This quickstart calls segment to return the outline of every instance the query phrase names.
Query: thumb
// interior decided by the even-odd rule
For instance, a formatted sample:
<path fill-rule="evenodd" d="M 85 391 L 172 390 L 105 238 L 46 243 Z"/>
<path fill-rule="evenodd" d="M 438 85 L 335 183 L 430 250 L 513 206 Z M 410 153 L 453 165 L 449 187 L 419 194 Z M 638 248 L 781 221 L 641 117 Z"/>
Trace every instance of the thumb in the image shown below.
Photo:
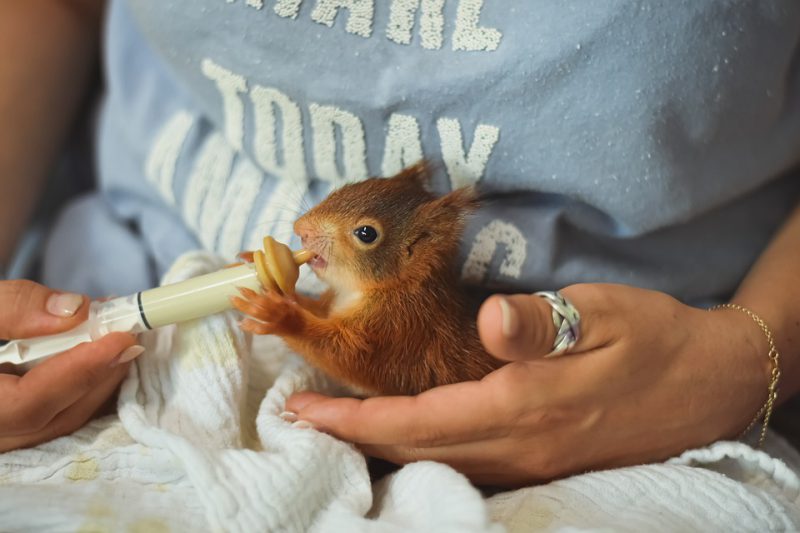
<path fill-rule="evenodd" d="M 482 305 L 478 314 L 477 325 L 480 338 L 487 351 L 498 359 L 509 361 L 526 360 L 542 357 L 551 351 L 556 333 L 551 315 L 552 309 L 547 302 L 537 296 L 525 294 L 515 295 L 495 295 L 487 299 Z"/>
<path fill-rule="evenodd" d="M 477 321 L 479 335 L 487 351 L 499 359 L 509 361 L 528 360 L 542 357 L 552 352 L 556 334 L 556 328 L 553 321 L 553 308 L 543 297 L 527 294 L 505 296 L 495 295 L 486 300 L 479 310 Z M 580 332 L 577 342 L 568 352 L 575 354 L 598 348 L 614 341 L 618 333 L 608 310 L 616 309 L 618 305 L 610 302 L 620 299 L 618 293 L 622 290 L 612 285 L 592 284 L 580 284 L 567 287 L 559 291 L 579 313 Z"/>
<path fill-rule="evenodd" d="M 74 328 L 86 319 L 89 306 L 88 298 L 78 294 L 59 292 L 28 280 L 13 280 L 9 281 L 0 281 L 0 338 L 13 339 L 53 334 Z"/>

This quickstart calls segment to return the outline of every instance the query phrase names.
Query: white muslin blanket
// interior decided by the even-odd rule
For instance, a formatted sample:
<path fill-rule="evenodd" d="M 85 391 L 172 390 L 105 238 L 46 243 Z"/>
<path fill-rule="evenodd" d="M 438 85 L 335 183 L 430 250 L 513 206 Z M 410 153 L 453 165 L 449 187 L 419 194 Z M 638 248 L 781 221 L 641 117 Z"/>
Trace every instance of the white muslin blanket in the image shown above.
<path fill-rule="evenodd" d="M 33 448 L 0 454 L 0 531 L 162 532 L 201 531 L 261 532 L 266 531 L 376 532 L 587 531 L 800 531 L 800 457 L 775 436 L 764 453 L 744 444 L 725 442 L 685 453 L 667 463 L 585 474 L 545 485 L 485 497 L 461 475 L 445 465 L 429 462 L 414 463 L 372 485 L 364 458 L 353 446 L 313 430 L 294 427 L 279 417 L 289 394 L 301 390 L 335 391 L 332 383 L 291 354 L 279 340 L 260 336 L 257 348 L 241 333 L 232 314 L 224 314 L 144 334 L 140 340 L 148 350 L 135 363 L 120 392 L 118 415 L 97 419 L 72 435 Z M 218 268 L 221 264 L 207 255 L 196 253 L 181 257 L 164 280 L 173 282 Z"/>

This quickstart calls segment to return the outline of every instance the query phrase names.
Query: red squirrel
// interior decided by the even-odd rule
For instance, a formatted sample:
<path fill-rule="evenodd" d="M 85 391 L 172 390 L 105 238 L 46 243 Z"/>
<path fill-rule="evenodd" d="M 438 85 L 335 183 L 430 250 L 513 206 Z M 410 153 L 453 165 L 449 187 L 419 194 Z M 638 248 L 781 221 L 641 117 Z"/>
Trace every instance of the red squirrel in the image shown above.
<path fill-rule="evenodd" d="M 435 386 L 480 378 L 503 364 L 488 354 L 478 338 L 474 313 L 470 311 L 463 289 L 459 287 L 455 260 L 467 215 L 478 205 L 474 188 L 461 188 L 439 197 L 426 190 L 429 172 L 424 163 L 408 168 L 393 178 L 374 178 L 340 187 L 295 222 L 294 231 L 300 236 L 304 248 L 316 254 L 308 264 L 330 288 L 317 300 L 299 295 L 293 299 L 270 290 L 260 293 L 242 288 L 242 297 L 232 299 L 236 308 L 253 318 L 242 321 L 242 328 L 256 334 L 274 334 L 282 337 L 289 347 L 336 380 L 364 394 L 416 394 Z"/>

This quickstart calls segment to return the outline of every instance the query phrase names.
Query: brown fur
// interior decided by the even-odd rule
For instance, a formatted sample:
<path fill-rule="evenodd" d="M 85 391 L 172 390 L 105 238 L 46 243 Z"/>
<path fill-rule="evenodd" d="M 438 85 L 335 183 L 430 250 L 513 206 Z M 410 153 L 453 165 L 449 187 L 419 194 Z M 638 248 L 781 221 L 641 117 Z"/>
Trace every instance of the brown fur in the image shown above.
<path fill-rule="evenodd" d="M 341 382 L 374 394 L 415 394 L 435 386 L 481 378 L 502 364 L 485 352 L 478 338 L 474 319 L 458 284 L 454 261 L 467 214 L 477 205 L 474 190 L 465 187 L 438 198 L 426 190 L 428 169 L 421 163 L 390 179 L 373 178 L 360 183 L 345 185 L 296 221 L 295 229 L 306 247 L 327 258 L 327 267 L 318 274 L 332 286 L 319 300 L 299 296 L 295 302 L 273 292 L 259 294 L 245 289 L 234 305 L 257 320 L 244 320 L 242 328 L 258 334 L 277 334 L 308 361 Z M 353 230 L 365 224 L 381 228 L 381 235 L 374 245 L 362 245 L 353 235 Z M 355 302 L 336 304 L 337 298 L 355 291 L 361 295 Z"/>

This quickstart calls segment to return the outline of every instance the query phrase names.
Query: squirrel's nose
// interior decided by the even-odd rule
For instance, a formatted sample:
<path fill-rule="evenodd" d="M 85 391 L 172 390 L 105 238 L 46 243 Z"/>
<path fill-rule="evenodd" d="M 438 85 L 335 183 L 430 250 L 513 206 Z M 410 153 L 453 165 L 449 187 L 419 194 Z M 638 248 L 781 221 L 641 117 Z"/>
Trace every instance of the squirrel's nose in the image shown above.
<path fill-rule="evenodd" d="M 314 235 L 314 230 L 312 226 L 308 221 L 302 217 L 296 221 L 293 228 L 295 233 L 299 236 L 301 240 L 304 244 L 308 239 Z"/>

